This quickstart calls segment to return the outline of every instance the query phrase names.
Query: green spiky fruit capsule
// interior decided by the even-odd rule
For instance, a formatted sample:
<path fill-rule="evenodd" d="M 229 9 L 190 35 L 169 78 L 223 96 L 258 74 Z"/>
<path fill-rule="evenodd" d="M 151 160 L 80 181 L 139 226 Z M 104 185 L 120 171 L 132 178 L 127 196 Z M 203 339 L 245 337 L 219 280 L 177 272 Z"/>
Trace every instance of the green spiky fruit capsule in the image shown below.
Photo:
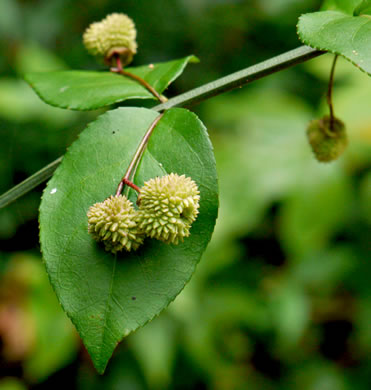
<path fill-rule="evenodd" d="M 313 152 L 317 160 L 321 162 L 329 162 L 338 158 L 345 150 L 348 142 L 345 125 L 342 121 L 336 118 L 333 119 L 332 129 L 331 126 L 331 121 L 330 117 L 326 116 L 323 118 L 311 121 L 307 129 L 307 136 Z"/>
<path fill-rule="evenodd" d="M 137 224 L 137 212 L 134 208 L 132 203 L 123 195 L 113 196 L 108 198 L 103 202 L 97 203 L 90 207 L 87 214 L 88 218 L 88 231 L 96 241 L 103 242 L 106 250 L 115 254 L 124 249 L 127 251 L 135 250 L 143 243 L 144 235 L 139 232 Z"/>
<path fill-rule="evenodd" d="M 169 243 L 177 244 L 190 234 L 190 230 L 192 223 L 196 220 L 198 213 L 200 196 L 198 188 L 196 184 L 191 178 L 181 175 L 172 173 L 161 178 L 157 177 L 146 182 L 142 188 L 138 200 L 139 207 L 138 222 L 138 226 L 147 236 Z"/>
<path fill-rule="evenodd" d="M 124 65 L 130 63 L 137 50 L 136 35 L 135 25 L 131 18 L 124 14 L 120 13 L 114 13 L 107 16 L 102 21 L 93 23 L 86 29 L 83 35 L 83 41 L 85 46 L 89 53 L 96 56 L 100 56 L 105 58 L 106 62 L 110 63 L 111 59 L 114 54 L 119 54 Z"/>

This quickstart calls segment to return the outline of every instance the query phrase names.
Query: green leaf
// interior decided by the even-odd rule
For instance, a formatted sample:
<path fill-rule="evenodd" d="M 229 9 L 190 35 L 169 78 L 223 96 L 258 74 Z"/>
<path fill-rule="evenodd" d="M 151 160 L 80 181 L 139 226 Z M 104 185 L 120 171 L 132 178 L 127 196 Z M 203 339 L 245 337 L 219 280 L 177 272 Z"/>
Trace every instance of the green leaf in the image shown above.
<path fill-rule="evenodd" d="M 353 12 L 355 8 L 359 5 L 362 0 L 325 0 L 323 5 L 321 8 L 322 10 L 326 10 L 341 11 L 353 16 Z"/>
<path fill-rule="evenodd" d="M 149 238 L 137 252 L 120 254 L 117 258 L 95 243 L 87 231 L 87 210 L 92 204 L 103 201 L 114 192 L 144 134 L 159 113 L 143 108 L 120 108 L 103 114 L 86 129 L 69 149 L 56 173 L 49 182 L 44 193 L 40 209 L 40 238 L 43 255 L 51 282 L 64 309 L 75 325 L 98 371 L 102 373 L 114 349 L 120 340 L 158 315 L 181 291 L 192 275 L 198 262 L 210 239 L 216 219 L 218 202 L 217 180 L 212 147 L 205 128 L 195 115 L 184 109 L 172 109 L 166 112 L 154 131 L 135 175 L 135 183 L 140 186 L 150 178 L 173 172 L 185 174 L 195 180 L 200 190 L 200 214 L 191 229 L 191 235 L 176 247 Z"/>
<path fill-rule="evenodd" d="M 323 11 L 302 15 L 299 20 L 298 27 L 298 33 L 300 38 L 305 44 L 317 49 L 327 51 L 336 54 L 341 55 L 351 62 L 360 69 L 371 75 L 371 18 L 369 15 L 355 16 L 350 16 L 338 11 Z"/>
<path fill-rule="evenodd" d="M 57 107 L 78 110 L 91 110 L 95 109 L 130 99 L 155 99 L 153 95 L 144 87 L 134 80 L 127 77 L 109 72 L 83 71 L 55 71 L 57 72 L 30 73 L 25 75 L 25 79 L 44 102 Z M 126 68 L 125 70 L 144 79 L 160 94 L 167 88 L 169 84 L 179 77 L 188 63 L 197 62 L 197 58 L 193 56 L 189 56 L 184 58 L 163 63 L 153 64 L 138 67 Z"/>
<path fill-rule="evenodd" d="M 371 15 L 371 0 L 363 0 L 361 4 L 354 10 L 354 15 L 358 16 L 361 15 Z"/>

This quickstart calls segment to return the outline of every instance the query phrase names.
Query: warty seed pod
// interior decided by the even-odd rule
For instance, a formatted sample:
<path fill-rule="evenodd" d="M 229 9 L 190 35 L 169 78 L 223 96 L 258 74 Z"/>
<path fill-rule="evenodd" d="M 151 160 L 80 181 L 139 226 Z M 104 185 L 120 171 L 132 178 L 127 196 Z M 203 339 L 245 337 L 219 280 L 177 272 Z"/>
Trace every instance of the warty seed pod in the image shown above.
<path fill-rule="evenodd" d="M 123 195 L 113 196 L 108 198 L 103 202 L 97 203 L 90 207 L 87 214 L 88 218 L 88 231 L 96 241 L 103 242 L 106 250 L 115 253 L 124 250 L 128 251 L 135 250 L 143 243 L 144 235 L 139 232 L 137 224 L 137 212 L 134 208 L 132 203 Z"/>
<path fill-rule="evenodd" d="M 134 54 L 137 52 L 136 33 L 136 29 L 133 20 L 123 13 L 114 13 L 107 16 L 102 21 L 93 23 L 86 29 L 83 35 L 83 43 L 90 54 L 98 56 L 104 57 L 107 63 L 111 62 L 112 57 L 116 54 L 120 56 L 123 64 L 125 65 L 131 62 Z"/>
<path fill-rule="evenodd" d="M 313 152 L 317 160 L 321 162 L 329 162 L 338 158 L 345 150 L 348 142 L 345 125 L 342 121 L 336 118 L 333 119 L 333 125 L 331 129 L 331 120 L 329 116 L 325 116 L 325 117 L 311 121 L 307 129 L 307 136 Z"/>
<path fill-rule="evenodd" d="M 148 236 L 162 241 L 166 243 L 177 244 L 190 234 L 190 229 L 192 224 L 196 219 L 198 214 L 200 195 L 197 185 L 191 178 L 173 173 L 160 178 L 157 177 L 146 182 L 142 188 L 138 200 L 139 207 L 138 218 L 138 227 Z"/>

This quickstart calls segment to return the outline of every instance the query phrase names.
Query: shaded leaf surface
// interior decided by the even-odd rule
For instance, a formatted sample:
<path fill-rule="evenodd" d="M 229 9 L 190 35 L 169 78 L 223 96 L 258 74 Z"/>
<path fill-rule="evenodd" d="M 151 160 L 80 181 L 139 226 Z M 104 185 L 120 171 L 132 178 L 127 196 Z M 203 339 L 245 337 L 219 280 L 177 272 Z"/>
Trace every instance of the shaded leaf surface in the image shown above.
<path fill-rule="evenodd" d="M 301 40 L 306 44 L 316 49 L 328 51 L 335 54 L 342 55 L 366 73 L 371 74 L 371 19 L 370 15 L 363 14 L 359 16 L 353 16 L 344 12 L 336 11 L 322 11 L 303 15 L 300 17 L 298 25 L 298 33 Z"/>
<path fill-rule="evenodd" d="M 145 243 L 137 252 L 120 254 L 117 258 L 95 243 L 88 233 L 86 212 L 92 204 L 102 201 L 114 193 L 142 137 L 158 113 L 144 108 L 120 108 L 102 115 L 85 130 L 71 147 L 45 190 L 40 209 L 40 236 L 43 255 L 51 282 L 63 307 L 77 328 L 99 372 L 103 372 L 108 360 L 117 344 L 121 339 L 159 314 L 179 293 L 190 278 L 211 236 L 216 219 L 218 202 L 216 171 L 212 148 L 204 127 L 195 115 L 184 109 L 173 109 L 166 112 L 153 133 L 136 173 L 135 183 L 140 186 L 150 178 L 174 172 L 192 177 L 198 185 L 201 193 L 200 215 L 191 228 L 191 236 L 178 246 L 168 245 L 148 238 Z"/>
<path fill-rule="evenodd" d="M 78 110 L 91 110 L 130 99 L 155 99 L 153 95 L 145 88 L 137 82 L 127 77 L 109 72 L 83 71 L 58 71 L 54 72 L 30 73 L 25 75 L 26 80 L 39 96 L 42 100 L 51 105 L 63 108 Z M 125 70 L 142 78 L 155 88 L 157 92 L 161 94 L 168 86 L 173 81 L 180 76 L 186 66 L 190 62 L 198 62 L 195 56 L 189 56 L 184 58 L 163 63 L 154 64 L 137 67 L 126 68 Z"/>
<path fill-rule="evenodd" d="M 324 10 L 331 10 L 344 12 L 350 15 L 353 15 L 354 9 L 358 6 L 359 6 L 362 1 L 363 0 L 325 0 L 321 9 Z"/>
<path fill-rule="evenodd" d="M 371 0 L 363 0 L 361 4 L 355 9 L 354 14 L 358 16 L 361 15 L 371 15 Z"/>

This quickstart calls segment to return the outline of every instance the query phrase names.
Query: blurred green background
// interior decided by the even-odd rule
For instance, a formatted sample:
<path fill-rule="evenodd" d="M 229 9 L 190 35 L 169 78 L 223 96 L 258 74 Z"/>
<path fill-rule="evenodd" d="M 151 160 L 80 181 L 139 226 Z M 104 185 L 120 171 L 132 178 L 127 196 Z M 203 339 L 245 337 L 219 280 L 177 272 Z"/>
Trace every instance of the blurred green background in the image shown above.
<path fill-rule="evenodd" d="M 97 375 L 72 325 L 61 309 L 48 282 L 39 250 L 37 214 L 43 185 L 0 212 L 0 390 L 47 389 L 121 389 L 136 390 L 199 389 L 238 390 L 242 389 L 369 390 L 371 380 L 371 79 L 343 60 L 338 64 L 334 94 L 335 113 L 347 123 L 350 145 L 344 156 L 334 163 L 325 166 L 314 161 L 305 137 L 307 122 L 326 112 L 325 96 L 332 55 L 324 56 L 205 102 L 193 108 L 207 126 L 215 149 L 220 183 L 220 210 L 214 236 L 193 278 L 176 300 L 158 318 L 123 341 L 116 351 L 104 376 Z M 63 69 L 102 69 L 83 49 L 81 36 L 86 26 L 112 12 L 125 12 L 135 20 L 138 31 L 139 52 L 135 59 L 135 65 L 168 60 L 195 53 L 201 60 L 200 64 L 190 66 L 167 93 L 169 97 L 298 46 L 295 28 L 299 14 L 318 10 L 321 0 L 52 0 L 0 0 L 0 194 L 62 154 L 89 122 L 102 112 L 73 112 L 50 107 L 42 103 L 22 79 L 24 72 Z"/>

